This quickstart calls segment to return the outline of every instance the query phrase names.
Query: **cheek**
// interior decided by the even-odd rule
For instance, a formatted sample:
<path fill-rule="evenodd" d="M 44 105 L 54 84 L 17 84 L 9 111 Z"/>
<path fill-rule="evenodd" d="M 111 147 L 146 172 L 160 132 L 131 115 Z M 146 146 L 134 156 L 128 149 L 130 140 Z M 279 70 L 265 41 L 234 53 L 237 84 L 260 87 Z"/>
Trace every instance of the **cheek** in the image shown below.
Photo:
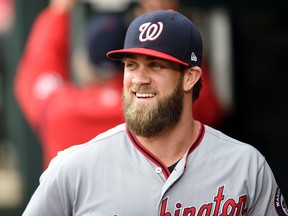
<path fill-rule="evenodd" d="M 182 81 L 178 80 L 181 78 L 177 77 L 173 77 L 173 78 L 166 80 L 166 82 L 165 86 L 160 87 L 165 90 L 167 93 L 171 93 L 172 92 L 178 87 L 180 81 L 182 83 Z M 181 86 L 182 89 L 182 84 Z"/>
<path fill-rule="evenodd" d="M 125 88 L 129 88 L 129 87 L 131 84 L 132 79 L 131 76 L 130 76 L 126 73 L 124 73 L 123 82 L 123 86 L 125 90 Z"/>

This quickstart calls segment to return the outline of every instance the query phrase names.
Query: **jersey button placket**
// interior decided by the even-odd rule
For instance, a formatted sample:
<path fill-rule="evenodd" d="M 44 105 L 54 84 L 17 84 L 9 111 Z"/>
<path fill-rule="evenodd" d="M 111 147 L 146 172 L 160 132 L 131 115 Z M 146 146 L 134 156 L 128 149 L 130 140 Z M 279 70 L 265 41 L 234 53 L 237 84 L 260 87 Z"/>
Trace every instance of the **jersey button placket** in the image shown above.
<path fill-rule="evenodd" d="M 162 172 L 162 168 L 160 167 L 156 167 L 155 170 L 157 174 L 163 173 Z"/>

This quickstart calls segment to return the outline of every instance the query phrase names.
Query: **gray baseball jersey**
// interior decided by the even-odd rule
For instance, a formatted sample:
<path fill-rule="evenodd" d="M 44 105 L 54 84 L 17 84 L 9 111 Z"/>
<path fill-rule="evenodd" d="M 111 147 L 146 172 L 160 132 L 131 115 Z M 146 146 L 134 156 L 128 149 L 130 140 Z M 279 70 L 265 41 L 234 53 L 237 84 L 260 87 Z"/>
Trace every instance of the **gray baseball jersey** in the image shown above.
<path fill-rule="evenodd" d="M 85 144 L 74 146 L 60 153 L 53 159 L 48 168 L 41 176 L 39 186 L 32 197 L 23 215 L 28 216 L 109 216 L 216 216 L 236 215 L 265 216 L 288 215 L 286 205 L 272 173 L 263 156 L 253 147 L 231 138 L 210 127 L 203 125 L 195 141 L 171 173 L 165 165 L 139 142 L 135 136 L 122 124 L 102 134 Z"/>

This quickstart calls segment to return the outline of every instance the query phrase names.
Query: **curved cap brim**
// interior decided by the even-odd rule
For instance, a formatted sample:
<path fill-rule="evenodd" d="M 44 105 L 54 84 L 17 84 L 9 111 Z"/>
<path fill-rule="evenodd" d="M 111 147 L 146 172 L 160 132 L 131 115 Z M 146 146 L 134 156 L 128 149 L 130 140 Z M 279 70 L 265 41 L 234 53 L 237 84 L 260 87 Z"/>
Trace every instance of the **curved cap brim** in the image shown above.
<path fill-rule="evenodd" d="M 157 51 L 145 48 L 126 48 L 128 49 L 114 50 L 107 53 L 107 57 L 111 59 L 112 60 L 119 60 L 123 59 L 124 55 L 128 53 L 135 54 L 141 54 L 155 57 L 178 63 L 185 66 L 189 66 L 189 64 L 178 59 L 170 55 L 166 54 L 162 52 Z"/>

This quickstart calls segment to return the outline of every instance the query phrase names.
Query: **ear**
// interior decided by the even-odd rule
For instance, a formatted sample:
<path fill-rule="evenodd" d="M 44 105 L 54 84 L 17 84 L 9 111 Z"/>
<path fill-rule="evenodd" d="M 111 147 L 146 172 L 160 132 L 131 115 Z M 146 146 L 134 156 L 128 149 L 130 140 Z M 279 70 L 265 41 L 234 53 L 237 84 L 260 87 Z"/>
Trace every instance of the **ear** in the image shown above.
<path fill-rule="evenodd" d="M 186 91 L 190 91 L 198 80 L 201 78 L 202 74 L 202 70 L 201 68 L 197 66 L 187 68 L 184 72 L 183 85 L 183 90 Z"/>

